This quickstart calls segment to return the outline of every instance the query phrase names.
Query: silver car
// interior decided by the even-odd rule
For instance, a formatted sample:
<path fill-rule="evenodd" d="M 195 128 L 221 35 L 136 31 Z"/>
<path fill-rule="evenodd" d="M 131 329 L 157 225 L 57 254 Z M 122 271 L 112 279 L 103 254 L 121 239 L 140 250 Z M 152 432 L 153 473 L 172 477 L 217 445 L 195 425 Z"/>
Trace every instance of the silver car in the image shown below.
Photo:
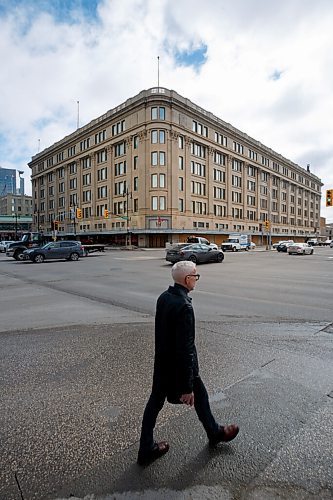
<path fill-rule="evenodd" d="M 295 254 L 294 255 L 300 254 L 301 255 L 309 254 L 313 254 L 314 250 L 312 246 L 306 243 L 295 243 L 289 246 L 288 245 L 287 251 L 289 255 Z"/>
<path fill-rule="evenodd" d="M 24 250 L 23 255 L 24 260 L 29 259 L 36 263 L 41 263 L 45 260 L 54 259 L 63 259 L 75 261 L 79 260 L 79 258 L 84 256 L 84 250 L 80 241 L 58 241 L 56 242 L 51 242 L 41 247 Z"/>
<path fill-rule="evenodd" d="M 205 244 L 190 244 L 185 246 L 181 245 L 172 247 L 167 251 L 166 258 L 167 261 L 173 263 L 183 260 L 187 260 L 191 261 L 195 263 L 216 262 L 223 262 L 224 258 L 224 253 L 220 250 L 216 250 Z"/>
<path fill-rule="evenodd" d="M 8 245 L 14 242 L 12 241 L 0 241 L 0 252 L 6 252 L 7 248 Z"/>

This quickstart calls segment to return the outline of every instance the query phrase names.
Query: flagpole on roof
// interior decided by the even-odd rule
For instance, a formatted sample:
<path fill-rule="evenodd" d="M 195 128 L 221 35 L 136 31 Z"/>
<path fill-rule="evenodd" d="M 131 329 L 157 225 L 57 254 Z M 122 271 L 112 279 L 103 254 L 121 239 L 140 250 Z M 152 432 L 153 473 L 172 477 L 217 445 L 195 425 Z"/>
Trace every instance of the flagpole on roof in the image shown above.
<path fill-rule="evenodd" d="M 158 92 L 159 90 L 159 56 L 157 56 L 158 64 Z"/>
<path fill-rule="evenodd" d="M 77 130 L 79 127 L 79 106 L 80 102 L 78 100 L 77 102 Z"/>

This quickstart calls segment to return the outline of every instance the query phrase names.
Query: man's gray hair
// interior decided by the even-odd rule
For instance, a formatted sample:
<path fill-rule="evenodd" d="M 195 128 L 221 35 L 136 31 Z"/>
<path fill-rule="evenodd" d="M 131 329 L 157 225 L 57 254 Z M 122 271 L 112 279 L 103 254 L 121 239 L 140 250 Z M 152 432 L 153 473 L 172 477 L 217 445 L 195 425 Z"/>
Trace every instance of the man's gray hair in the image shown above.
<path fill-rule="evenodd" d="M 173 280 L 176 282 L 182 281 L 187 275 L 191 274 L 196 267 L 195 263 L 191 261 L 179 261 L 173 265 L 171 272 L 172 274 Z"/>

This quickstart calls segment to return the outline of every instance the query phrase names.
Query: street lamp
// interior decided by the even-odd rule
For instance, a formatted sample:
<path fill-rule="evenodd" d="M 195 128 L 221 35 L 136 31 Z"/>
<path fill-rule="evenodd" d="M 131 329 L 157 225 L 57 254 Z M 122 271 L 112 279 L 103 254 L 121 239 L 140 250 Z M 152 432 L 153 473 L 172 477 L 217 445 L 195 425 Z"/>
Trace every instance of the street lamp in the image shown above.
<path fill-rule="evenodd" d="M 40 213 L 39 209 L 38 209 L 34 211 L 35 218 L 37 215 L 37 228 L 36 226 L 37 232 L 40 230 Z"/>
<path fill-rule="evenodd" d="M 271 216 L 271 205 L 272 195 L 271 190 L 267 185 L 267 189 L 269 193 L 268 206 L 268 217 L 269 225 L 267 235 L 267 249 L 271 250 L 271 229 L 272 225 Z"/>
<path fill-rule="evenodd" d="M 131 246 L 131 234 L 129 230 L 129 199 L 132 199 L 132 193 L 130 192 L 129 191 L 127 187 L 126 186 L 126 190 L 124 190 L 123 195 L 123 197 L 126 197 L 126 247 L 127 245 Z"/>
<path fill-rule="evenodd" d="M 17 210 L 15 213 L 15 240 L 17 241 L 18 225 L 18 217 L 21 217 L 17 214 Z"/>
<path fill-rule="evenodd" d="M 71 225 L 73 225 L 74 231 L 74 235 L 76 235 L 76 204 L 74 199 L 73 204 L 73 208 L 71 205 L 70 208 L 70 220 L 73 221 Z"/>

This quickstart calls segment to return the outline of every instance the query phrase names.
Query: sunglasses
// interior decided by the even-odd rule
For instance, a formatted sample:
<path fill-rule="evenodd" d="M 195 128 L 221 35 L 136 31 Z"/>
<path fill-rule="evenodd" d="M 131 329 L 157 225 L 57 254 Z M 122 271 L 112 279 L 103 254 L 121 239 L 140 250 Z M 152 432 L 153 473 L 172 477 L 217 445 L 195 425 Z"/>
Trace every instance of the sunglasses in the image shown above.
<path fill-rule="evenodd" d="M 200 274 L 193 274 L 189 275 L 186 275 L 186 278 L 189 277 L 193 278 L 194 277 L 196 281 L 198 281 L 200 277 Z"/>

